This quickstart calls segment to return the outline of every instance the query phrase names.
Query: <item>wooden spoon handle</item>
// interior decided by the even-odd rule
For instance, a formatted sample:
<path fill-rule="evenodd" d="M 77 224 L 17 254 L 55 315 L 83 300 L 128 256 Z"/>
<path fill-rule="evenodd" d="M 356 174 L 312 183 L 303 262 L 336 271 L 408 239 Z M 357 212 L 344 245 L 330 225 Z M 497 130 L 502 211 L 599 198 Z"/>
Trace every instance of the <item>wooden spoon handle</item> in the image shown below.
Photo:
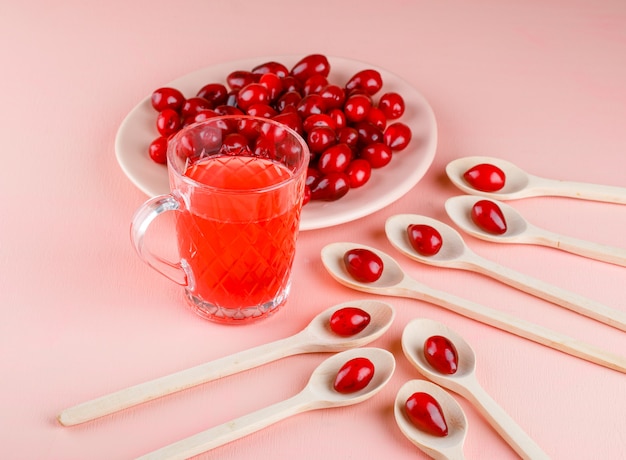
<path fill-rule="evenodd" d="M 463 267 L 480 273 L 520 290 L 536 296 L 580 314 L 626 332 L 626 313 L 615 309 L 598 302 L 532 277 L 478 256 L 468 258 L 468 264 Z"/>
<path fill-rule="evenodd" d="M 626 204 L 626 188 L 621 187 L 572 181 L 565 181 L 550 179 L 529 175 L 529 186 L 532 190 L 532 195 L 537 196 L 541 195 L 566 197 L 586 200 L 620 204 Z"/>
<path fill-rule="evenodd" d="M 530 243 L 559 249 L 577 255 L 596 260 L 621 266 L 626 266 L 626 249 L 601 244 L 571 237 L 555 233 L 529 225 L 527 234 L 525 240 Z"/>
<path fill-rule="evenodd" d="M 474 405 L 490 424 L 500 435 L 515 451 L 520 457 L 530 460 L 540 460 L 545 459 L 549 460 L 549 457 L 541 448 L 481 386 L 477 383 L 474 378 L 465 382 L 464 389 L 467 391 L 462 395 Z"/>
<path fill-rule="evenodd" d="M 58 417 L 58 421 L 65 426 L 75 425 L 143 403 L 154 399 L 261 365 L 296 353 L 302 341 L 299 334 L 287 338 L 266 344 L 165 376 L 124 389 L 77 405 L 62 411 Z"/>
<path fill-rule="evenodd" d="M 406 277 L 402 285 L 392 291 L 387 291 L 390 293 L 429 302 L 443 307 L 461 315 L 535 342 L 576 357 L 626 374 L 626 358 L 608 352 L 568 336 L 544 327 L 487 307 L 442 291 L 436 290 L 422 284 L 413 279 Z"/>
<path fill-rule="evenodd" d="M 288 399 L 204 431 L 169 445 L 138 458 L 137 460 L 175 460 L 179 459 L 183 460 L 223 445 L 253 433 L 295 414 L 316 408 L 316 402 L 309 391 L 305 388 L 302 392 Z"/>

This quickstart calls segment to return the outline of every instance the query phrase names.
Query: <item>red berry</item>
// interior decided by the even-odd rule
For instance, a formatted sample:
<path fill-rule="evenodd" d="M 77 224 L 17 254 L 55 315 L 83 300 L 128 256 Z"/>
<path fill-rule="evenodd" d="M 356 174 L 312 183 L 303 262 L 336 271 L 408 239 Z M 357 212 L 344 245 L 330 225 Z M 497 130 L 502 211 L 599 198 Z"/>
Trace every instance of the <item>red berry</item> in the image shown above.
<path fill-rule="evenodd" d="M 346 169 L 352 158 L 352 150 L 345 144 L 336 144 L 322 152 L 318 161 L 318 168 L 321 173 L 326 174 L 334 172 L 342 172 Z"/>
<path fill-rule="evenodd" d="M 181 108 L 180 113 L 184 120 L 189 117 L 194 116 L 199 112 L 205 110 L 209 110 L 213 109 L 213 105 L 207 100 L 201 97 L 196 96 L 186 100 Z"/>
<path fill-rule="evenodd" d="M 440 251 L 443 242 L 441 234 L 432 226 L 423 224 L 410 224 L 407 229 L 409 242 L 414 249 L 420 254 L 426 256 L 432 256 L 436 254 Z"/>
<path fill-rule="evenodd" d="M 337 85 L 330 84 L 321 89 L 319 95 L 325 100 L 325 106 L 329 109 L 339 108 L 342 107 L 345 101 L 346 97 L 344 89 Z"/>
<path fill-rule="evenodd" d="M 291 106 L 296 107 L 302 99 L 302 97 L 299 92 L 295 91 L 287 91 L 281 95 L 275 105 L 275 107 L 278 111 L 282 113 L 285 109 L 287 107 Z"/>
<path fill-rule="evenodd" d="M 198 92 L 196 96 L 203 98 L 210 102 L 213 107 L 215 107 L 226 103 L 228 92 L 227 88 L 221 83 L 211 83 L 202 87 Z"/>
<path fill-rule="evenodd" d="M 273 73 L 267 73 L 260 76 L 259 84 L 265 86 L 268 92 L 269 100 L 274 102 L 282 93 L 283 87 L 283 83 L 280 77 Z"/>
<path fill-rule="evenodd" d="M 154 109 L 160 112 L 166 109 L 171 109 L 176 111 L 180 110 L 185 100 L 185 98 L 181 92 L 175 88 L 163 87 L 154 91 L 151 96 L 151 103 Z"/>
<path fill-rule="evenodd" d="M 350 188 L 357 188 L 362 186 L 370 179 L 371 175 L 371 167 L 368 161 L 361 159 L 353 159 L 350 163 L 344 172 L 348 175 L 349 180 Z"/>
<path fill-rule="evenodd" d="M 311 200 L 334 201 L 339 199 L 347 194 L 350 188 L 348 176 L 342 172 L 331 172 L 322 176 L 311 188 Z"/>
<path fill-rule="evenodd" d="M 335 124 L 335 129 L 338 130 L 347 127 L 348 122 L 344 113 L 341 109 L 337 108 L 329 110 L 328 115 L 331 118 Z"/>
<path fill-rule="evenodd" d="M 351 127 L 344 127 L 338 131 L 337 136 L 338 143 L 344 143 L 349 146 L 352 150 L 356 150 L 358 146 L 359 138 L 359 134 L 357 130 Z"/>
<path fill-rule="evenodd" d="M 303 120 L 310 116 L 316 114 L 320 114 L 324 112 L 324 104 L 323 100 L 320 95 L 315 94 L 311 94 L 302 98 L 298 104 L 296 108 L 298 113 Z"/>
<path fill-rule="evenodd" d="M 382 276 L 383 270 L 383 260 L 376 254 L 368 249 L 356 248 L 345 252 L 343 259 L 348 273 L 355 279 L 360 282 L 371 283 L 377 281 Z"/>
<path fill-rule="evenodd" d="M 307 137 L 307 143 L 311 152 L 315 154 L 323 152 L 328 149 L 336 143 L 336 135 L 334 130 L 327 126 L 318 126 L 311 129 L 310 130 Z"/>
<path fill-rule="evenodd" d="M 405 124 L 400 122 L 395 122 L 387 127 L 384 132 L 384 142 L 395 151 L 399 151 L 404 149 L 409 143 L 411 139 L 412 135 L 411 129 Z"/>
<path fill-rule="evenodd" d="M 382 130 L 386 129 L 387 122 L 387 118 L 383 112 L 377 107 L 371 107 L 371 108 L 365 120 Z"/>
<path fill-rule="evenodd" d="M 303 128 L 305 132 L 310 132 L 313 128 L 318 127 L 328 127 L 335 131 L 336 127 L 335 120 L 326 114 L 315 114 L 306 118 L 303 123 Z"/>
<path fill-rule="evenodd" d="M 223 141 L 222 146 L 225 152 L 241 151 L 241 149 L 248 147 L 248 138 L 240 133 L 230 133 L 224 137 Z"/>
<path fill-rule="evenodd" d="M 378 108 L 383 112 L 388 119 L 396 119 L 403 115 L 405 108 L 405 104 L 404 100 L 400 94 L 394 92 L 390 92 L 382 95 L 379 100 L 378 104 Z"/>
<path fill-rule="evenodd" d="M 369 359 L 362 357 L 357 357 L 346 362 L 337 373 L 333 386 L 336 391 L 343 394 L 347 394 L 357 392 L 365 388 L 370 382 L 374 375 L 374 365 Z"/>
<path fill-rule="evenodd" d="M 294 65 L 289 74 L 294 77 L 299 81 L 304 82 L 313 75 L 318 74 L 327 77 L 330 72 L 330 64 L 326 56 L 319 54 L 313 54 L 303 58 Z"/>
<path fill-rule="evenodd" d="M 282 123 L 295 131 L 302 136 L 303 132 L 302 122 L 299 116 L 294 112 L 284 112 L 272 118 L 275 121 Z"/>
<path fill-rule="evenodd" d="M 366 160 L 370 164 L 372 168 L 380 168 L 387 165 L 391 161 L 392 157 L 392 152 L 391 148 L 384 144 L 379 142 L 370 144 L 364 148 L 360 152 L 360 157 Z"/>
<path fill-rule="evenodd" d="M 149 147 L 149 155 L 152 160 L 157 163 L 162 164 L 167 164 L 167 154 L 168 138 L 164 136 L 161 136 L 153 140 Z"/>
<path fill-rule="evenodd" d="M 344 307 L 334 312 L 331 316 L 329 324 L 332 331 L 338 335 L 345 337 L 353 336 L 365 329 L 370 322 L 371 318 L 367 312 L 359 308 L 353 307 Z"/>
<path fill-rule="evenodd" d="M 286 77 L 289 73 L 287 67 L 280 63 L 275 61 L 271 61 L 256 66 L 252 69 L 252 73 L 261 75 L 269 73 L 275 74 L 280 78 Z"/>
<path fill-rule="evenodd" d="M 272 118 L 278 114 L 278 112 L 268 104 L 260 103 L 256 103 L 258 104 L 253 104 L 246 109 L 246 114 L 257 117 Z"/>
<path fill-rule="evenodd" d="M 350 79 L 346 85 L 346 89 L 349 91 L 356 90 L 361 90 L 371 96 L 380 90 L 383 84 L 381 76 L 379 72 L 373 69 L 366 69 L 358 72 Z"/>
<path fill-rule="evenodd" d="M 163 136 L 168 136 L 176 132 L 181 128 L 182 124 L 181 118 L 177 111 L 170 109 L 165 109 L 159 113 L 157 117 L 156 124 L 158 132 Z"/>
<path fill-rule="evenodd" d="M 267 104 L 269 101 L 269 93 L 267 87 L 259 83 L 250 83 L 239 90 L 237 97 L 237 106 L 246 111 L 251 105 L 258 104 Z"/>
<path fill-rule="evenodd" d="M 234 90 L 238 90 L 251 83 L 258 82 L 260 78 L 260 74 L 253 74 L 252 72 L 241 70 L 237 70 L 232 72 L 227 76 L 226 80 L 229 87 Z"/>
<path fill-rule="evenodd" d="M 501 235 L 507 231 L 507 224 L 504 216 L 498 205 L 492 201 L 488 200 L 478 200 L 473 206 L 471 212 L 471 219 L 480 228 L 489 233 Z"/>
<path fill-rule="evenodd" d="M 367 118 L 371 108 L 372 108 L 372 103 L 370 98 L 367 95 L 359 94 L 348 97 L 344 105 L 344 113 L 348 122 L 359 122 L 363 121 Z"/>
<path fill-rule="evenodd" d="M 405 408 L 407 416 L 412 423 L 419 429 L 423 431 L 439 437 L 445 437 L 448 433 L 448 427 L 442 410 L 439 404 L 430 394 L 421 392 L 416 392 L 409 397 L 405 404 Z"/>
<path fill-rule="evenodd" d="M 458 369 L 458 353 L 453 343 L 445 337 L 438 335 L 427 338 L 424 344 L 424 356 L 427 362 L 437 371 L 441 373 L 450 375 L 455 373 Z"/>
<path fill-rule="evenodd" d="M 328 81 L 326 77 L 319 74 L 315 74 L 308 78 L 304 83 L 302 90 L 304 95 L 315 94 L 319 94 L 323 88 L 328 85 Z"/>
<path fill-rule="evenodd" d="M 505 184 L 505 174 L 501 169 L 494 165 L 486 163 L 475 165 L 463 174 L 464 179 L 475 189 L 486 192 L 494 192 L 503 188 Z"/>
<path fill-rule="evenodd" d="M 362 122 L 352 125 L 357 130 L 358 134 L 358 146 L 363 147 L 375 143 L 383 142 L 383 131 L 378 128 L 372 124 L 368 122 Z"/>

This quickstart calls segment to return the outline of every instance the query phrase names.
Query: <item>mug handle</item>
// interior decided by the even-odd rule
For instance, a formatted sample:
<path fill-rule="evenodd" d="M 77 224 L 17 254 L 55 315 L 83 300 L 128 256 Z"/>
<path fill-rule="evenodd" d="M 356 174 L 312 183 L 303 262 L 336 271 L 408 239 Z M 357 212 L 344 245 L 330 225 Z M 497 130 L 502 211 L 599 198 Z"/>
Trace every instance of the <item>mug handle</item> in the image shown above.
<path fill-rule="evenodd" d="M 144 238 L 148 228 L 154 219 L 164 212 L 173 211 L 178 211 L 181 207 L 181 203 L 172 194 L 162 195 L 151 198 L 140 206 L 135 213 L 131 221 L 131 227 L 130 231 L 131 241 L 134 247 L 141 259 L 155 270 L 181 286 L 188 286 L 189 277 L 181 262 L 172 262 L 153 253 L 146 245 Z"/>

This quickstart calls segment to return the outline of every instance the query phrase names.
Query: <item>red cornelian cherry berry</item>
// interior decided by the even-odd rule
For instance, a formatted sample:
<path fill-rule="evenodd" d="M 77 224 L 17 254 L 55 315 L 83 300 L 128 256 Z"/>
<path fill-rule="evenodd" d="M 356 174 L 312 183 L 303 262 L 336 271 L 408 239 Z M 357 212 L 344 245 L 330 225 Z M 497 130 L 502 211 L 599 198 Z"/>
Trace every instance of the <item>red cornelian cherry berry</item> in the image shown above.
<path fill-rule="evenodd" d="M 266 73 L 261 76 L 259 80 L 259 84 L 265 86 L 268 92 L 269 100 L 271 102 L 275 101 L 282 93 L 283 87 L 282 79 L 273 73 Z"/>
<path fill-rule="evenodd" d="M 351 127 L 346 127 L 339 129 L 337 133 L 337 137 L 338 143 L 344 143 L 349 146 L 351 150 L 356 151 L 358 147 L 359 139 L 359 134 L 357 130 Z"/>
<path fill-rule="evenodd" d="M 149 149 L 149 155 L 152 160 L 157 163 L 162 164 L 167 164 L 167 154 L 168 138 L 164 136 L 160 136 L 151 142 Z"/>
<path fill-rule="evenodd" d="M 374 365 L 369 359 L 362 357 L 357 357 L 348 361 L 341 367 L 336 376 L 333 387 L 337 392 L 344 394 L 354 393 L 363 389 L 369 384 L 373 377 L 375 372 Z"/>
<path fill-rule="evenodd" d="M 491 200 L 479 200 L 472 206 L 471 213 L 471 218 L 474 223 L 483 230 L 489 233 L 500 235 L 505 233 L 507 230 L 507 225 L 506 220 L 499 206 Z"/>
<path fill-rule="evenodd" d="M 488 192 L 494 192 L 503 188 L 505 184 L 505 174 L 501 169 L 494 165 L 487 163 L 483 163 L 474 166 L 466 171 L 463 175 L 463 177 L 468 184 L 477 190 Z"/>
<path fill-rule="evenodd" d="M 406 400 L 405 407 L 406 414 L 410 421 L 420 430 L 438 437 L 445 437 L 448 433 L 448 427 L 441 407 L 434 397 L 427 393 L 421 392 L 415 392 Z"/>
<path fill-rule="evenodd" d="M 308 133 L 313 129 L 317 127 L 328 127 L 335 131 L 336 125 L 335 121 L 327 114 L 314 114 L 304 119 L 303 123 L 303 127 L 304 131 Z"/>
<path fill-rule="evenodd" d="M 352 125 L 353 128 L 357 130 L 358 134 L 358 144 L 361 148 L 374 143 L 384 142 L 383 131 L 374 125 L 368 122 L 360 122 Z"/>
<path fill-rule="evenodd" d="M 306 119 L 308 117 L 315 114 L 322 114 L 324 111 L 324 104 L 323 100 L 320 95 L 314 94 L 309 94 L 311 95 L 304 96 L 298 103 L 296 108 L 298 113 L 302 119 Z"/>
<path fill-rule="evenodd" d="M 381 76 L 379 72 L 373 69 L 366 69 L 358 72 L 350 78 L 346 85 L 346 89 L 349 91 L 356 90 L 361 90 L 371 96 L 380 90 L 383 84 Z"/>
<path fill-rule="evenodd" d="M 260 74 L 254 74 L 251 72 L 243 70 L 235 70 L 228 75 L 226 79 L 228 85 L 231 89 L 236 90 L 240 89 L 249 84 L 258 82 L 260 78 Z"/>
<path fill-rule="evenodd" d="M 400 94 L 394 92 L 390 92 L 382 95 L 380 98 L 377 106 L 385 115 L 389 120 L 396 119 L 403 115 L 405 108 L 405 104 L 404 100 Z"/>
<path fill-rule="evenodd" d="M 196 96 L 186 100 L 180 110 L 180 113 L 183 119 L 193 116 L 199 112 L 205 110 L 209 110 L 213 109 L 213 105 L 207 100 L 201 97 Z"/>
<path fill-rule="evenodd" d="M 389 125 L 384 132 L 384 142 L 395 151 L 400 151 L 406 148 L 412 137 L 412 130 L 405 124 L 400 122 L 396 122 Z"/>
<path fill-rule="evenodd" d="M 348 124 L 346 117 L 343 111 L 339 108 L 335 108 L 328 111 L 328 116 L 334 121 L 335 125 L 335 129 L 338 130 L 345 128 Z"/>
<path fill-rule="evenodd" d="M 176 111 L 180 110 L 185 100 L 185 98 L 181 92 L 175 88 L 165 87 L 154 90 L 151 96 L 151 104 L 154 109 L 160 112 L 166 109 L 171 109 Z"/>
<path fill-rule="evenodd" d="M 371 108 L 372 108 L 372 102 L 368 95 L 361 94 L 356 94 L 347 98 L 344 107 L 344 113 L 348 121 L 354 123 L 363 121 L 367 118 Z"/>
<path fill-rule="evenodd" d="M 219 83 L 209 83 L 201 88 L 195 96 L 200 97 L 210 102 L 213 107 L 224 104 L 226 103 L 228 92 L 227 88 L 223 84 Z"/>
<path fill-rule="evenodd" d="M 165 109 L 159 113 L 157 117 L 156 124 L 158 132 L 163 136 L 168 136 L 178 131 L 182 126 L 182 121 L 180 116 L 176 110 L 170 109 Z"/>
<path fill-rule="evenodd" d="M 328 149 L 336 143 L 336 135 L 334 130 L 327 126 L 318 126 L 311 129 L 310 130 L 307 137 L 307 143 L 311 152 L 315 154 L 323 152 Z"/>
<path fill-rule="evenodd" d="M 335 201 L 341 198 L 347 194 L 350 188 L 348 176 L 343 172 L 331 172 L 323 175 L 311 188 L 311 200 L 331 201 Z"/>
<path fill-rule="evenodd" d="M 289 70 L 284 64 L 274 61 L 270 61 L 265 63 L 257 65 L 250 71 L 254 74 L 258 74 L 262 75 L 264 74 L 271 73 L 276 75 L 280 78 L 284 78 L 289 74 Z"/>
<path fill-rule="evenodd" d="M 268 89 L 267 87 L 260 83 L 250 83 L 240 89 L 237 95 L 237 106 L 245 111 L 252 105 L 257 104 L 267 104 L 270 100 Z"/>
<path fill-rule="evenodd" d="M 315 74 L 308 78 L 304 83 L 302 90 L 304 95 L 315 94 L 319 94 L 323 88 L 328 85 L 328 81 L 326 77 L 319 74 Z"/>
<path fill-rule="evenodd" d="M 382 275 L 384 267 L 382 259 L 375 253 L 367 249 L 361 248 L 357 248 L 349 250 L 345 253 L 343 259 L 348 273 L 356 280 L 361 282 L 370 283 L 377 281 Z"/>
<path fill-rule="evenodd" d="M 426 361 L 438 372 L 449 375 L 456 373 L 458 369 L 458 353 L 453 343 L 446 337 L 438 335 L 428 337 L 425 341 L 423 351 Z"/>
<path fill-rule="evenodd" d="M 337 85 L 330 84 L 321 89 L 319 94 L 325 102 L 326 109 L 334 109 L 341 108 L 345 101 L 346 97 L 344 89 Z"/>
<path fill-rule="evenodd" d="M 372 106 L 366 118 L 366 120 L 375 126 L 384 131 L 386 127 L 387 123 L 387 118 L 383 112 L 378 107 Z"/>
<path fill-rule="evenodd" d="M 364 330 L 371 321 L 371 316 L 365 311 L 356 307 L 344 307 L 334 312 L 331 316 L 329 323 L 330 328 L 334 333 L 343 337 L 347 337 L 355 335 Z"/>
<path fill-rule="evenodd" d="M 313 54 L 304 57 L 294 65 L 289 74 L 294 77 L 302 83 L 315 74 L 319 74 L 326 77 L 330 74 L 330 64 L 326 56 L 319 54 Z"/>
<path fill-rule="evenodd" d="M 296 132 L 301 135 L 303 134 L 303 129 L 302 122 L 299 116 L 294 112 L 284 112 L 272 118 L 273 120 L 281 123 L 287 126 L 292 129 Z"/>
<path fill-rule="evenodd" d="M 359 158 L 351 161 L 345 171 L 349 179 L 350 188 L 357 188 L 362 186 L 367 183 L 371 176 L 371 167 L 368 161 Z"/>
<path fill-rule="evenodd" d="M 361 150 L 359 156 L 369 162 L 372 168 L 380 168 L 386 166 L 392 159 L 392 149 L 383 143 L 377 142 L 370 144 Z"/>
<path fill-rule="evenodd" d="M 321 173 L 326 174 L 336 172 L 343 172 L 349 164 L 352 158 L 352 150 L 345 144 L 336 144 L 323 151 L 320 156 L 318 162 L 318 168 Z"/>
<path fill-rule="evenodd" d="M 272 118 L 279 113 L 273 108 L 269 104 L 259 103 L 257 104 L 253 104 L 246 109 L 246 114 L 257 117 Z"/>
<path fill-rule="evenodd" d="M 432 256 L 437 254 L 441 249 L 443 242 L 442 236 L 437 229 L 429 225 L 421 224 L 410 224 L 407 228 L 408 238 L 411 245 L 418 253 L 424 256 Z"/>

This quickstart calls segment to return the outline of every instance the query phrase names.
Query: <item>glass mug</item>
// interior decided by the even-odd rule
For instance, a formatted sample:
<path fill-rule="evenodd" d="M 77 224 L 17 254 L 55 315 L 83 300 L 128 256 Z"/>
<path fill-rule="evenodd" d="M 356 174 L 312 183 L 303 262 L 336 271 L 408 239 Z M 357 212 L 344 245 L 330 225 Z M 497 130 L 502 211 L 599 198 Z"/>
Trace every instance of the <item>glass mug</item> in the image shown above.
<path fill-rule="evenodd" d="M 139 256 L 154 269 L 184 287 L 188 302 L 199 315 L 213 321 L 234 324 L 248 323 L 268 316 L 284 304 L 290 290 L 291 270 L 295 254 L 309 153 L 307 144 L 297 133 L 284 125 L 267 119 L 241 115 L 216 117 L 185 127 L 169 140 L 167 154 L 170 194 L 157 196 L 147 201 L 136 211 L 131 224 L 131 240 Z M 150 224 L 158 215 L 175 210 L 179 261 L 173 262 L 156 254 L 145 243 L 144 236 Z"/>

